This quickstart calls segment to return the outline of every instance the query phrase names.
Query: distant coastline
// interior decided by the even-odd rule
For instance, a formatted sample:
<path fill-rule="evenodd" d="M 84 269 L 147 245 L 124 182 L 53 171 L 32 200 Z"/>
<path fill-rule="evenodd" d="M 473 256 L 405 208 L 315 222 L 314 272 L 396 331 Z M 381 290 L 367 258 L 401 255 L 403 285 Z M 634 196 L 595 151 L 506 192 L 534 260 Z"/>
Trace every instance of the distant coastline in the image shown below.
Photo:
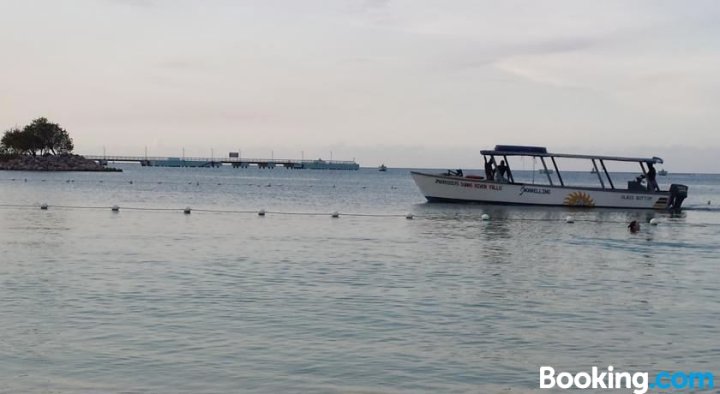
<path fill-rule="evenodd" d="M 121 172 L 121 169 L 111 168 L 106 167 L 92 160 L 87 159 L 83 156 L 71 154 L 47 155 L 38 156 L 7 154 L 5 155 L 0 155 L 0 170 L 21 171 L 78 171 L 101 172 Z"/>

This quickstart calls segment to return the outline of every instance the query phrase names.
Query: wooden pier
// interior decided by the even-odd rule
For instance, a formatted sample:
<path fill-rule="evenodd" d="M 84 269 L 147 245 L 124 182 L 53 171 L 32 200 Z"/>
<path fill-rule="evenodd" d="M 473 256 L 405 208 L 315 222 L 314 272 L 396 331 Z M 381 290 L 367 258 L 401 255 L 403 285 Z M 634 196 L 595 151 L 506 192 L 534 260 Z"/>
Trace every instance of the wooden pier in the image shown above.
<path fill-rule="evenodd" d="M 138 163 L 143 166 L 154 167 L 175 167 L 218 168 L 224 165 L 229 165 L 235 168 L 248 168 L 252 166 L 262 169 L 272 169 L 277 167 L 281 167 L 287 169 L 359 170 L 359 165 L 354 161 L 322 160 L 323 159 L 311 160 L 275 159 L 241 158 L 237 157 L 221 158 L 186 157 L 182 158 L 176 157 L 156 157 L 134 156 L 113 156 L 85 155 L 84 157 L 90 160 L 94 160 L 103 165 L 112 162 Z"/>

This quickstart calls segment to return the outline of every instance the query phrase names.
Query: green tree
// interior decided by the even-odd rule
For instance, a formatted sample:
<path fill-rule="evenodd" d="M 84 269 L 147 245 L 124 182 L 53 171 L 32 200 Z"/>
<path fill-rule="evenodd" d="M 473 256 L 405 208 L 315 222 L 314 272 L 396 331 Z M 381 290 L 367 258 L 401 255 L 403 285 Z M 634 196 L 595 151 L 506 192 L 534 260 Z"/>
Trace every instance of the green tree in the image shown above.
<path fill-rule="evenodd" d="M 49 122 L 46 118 L 42 117 L 34 120 L 30 125 L 25 126 L 22 130 L 15 128 L 6 131 L 0 142 L 5 151 L 12 153 L 37 155 L 37 153 L 44 154 L 70 153 L 74 148 L 74 144 L 67 131 L 62 128 L 58 124 Z"/>
<path fill-rule="evenodd" d="M 0 145 L 3 151 L 9 153 L 17 153 L 17 141 L 18 135 L 21 131 L 15 128 L 16 129 L 10 129 L 6 131 L 0 141 Z"/>
<path fill-rule="evenodd" d="M 40 143 L 36 136 L 17 128 L 13 128 L 5 132 L 4 136 L 0 142 L 7 152 L 19 154 L 27 154 L 29 153 L 35 155 L 37 150 L 39 149 Z"/>
<path fill-rule="evenodd" d="M 42 154 L 47 153 L 57 154 L 58 153 L 68 153 L 72 151 L 74 147 L 73 142 L 66 130 L 62 128 L 59 124 L 49 122 L 46 118 L 42 117 L 34 120 L 30 125 L 25 126 L 23 132 L 31 136 L 30 140 L 37 144 L 34 148 Z"/>

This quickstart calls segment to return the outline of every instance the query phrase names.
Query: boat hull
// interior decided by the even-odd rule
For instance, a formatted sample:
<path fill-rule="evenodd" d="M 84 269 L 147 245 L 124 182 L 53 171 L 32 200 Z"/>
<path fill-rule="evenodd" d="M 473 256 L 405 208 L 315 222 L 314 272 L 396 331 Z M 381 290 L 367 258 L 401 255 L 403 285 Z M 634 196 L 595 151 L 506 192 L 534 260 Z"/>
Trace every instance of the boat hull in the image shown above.
<path fill-rule="evenodd" d="M 575 187 L 567 187 L 511 183 L 504 183 L 461 177 L 412 172 L 412 177 L 420 190 L 429 202 L 478 203 L 521 205 L 556 206 L 592 208 L 613 208 L 636 209 L 665 210 L 668 204 L 669 192 L 652 192 Z"/>

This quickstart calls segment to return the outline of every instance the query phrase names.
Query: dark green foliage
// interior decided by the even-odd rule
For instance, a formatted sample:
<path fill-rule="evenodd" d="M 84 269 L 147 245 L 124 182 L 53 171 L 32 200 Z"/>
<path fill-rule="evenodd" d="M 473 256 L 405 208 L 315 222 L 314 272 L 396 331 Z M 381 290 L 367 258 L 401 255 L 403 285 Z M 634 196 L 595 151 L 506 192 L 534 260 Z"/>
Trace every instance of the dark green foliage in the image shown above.
<path fill-rule="evenodd" d="M 66 130 L 60 127 L 58 124 L 49 122 L 46 118 L 42 117 L 37 119 L 22 129 L 14 128 L 6 131 L 0 142 L 0 152 L 19 154 L 30 154 L 34 156 L 38 154 L 47 154 L 70 153 L 74 148 L 73 142 Z"/>

